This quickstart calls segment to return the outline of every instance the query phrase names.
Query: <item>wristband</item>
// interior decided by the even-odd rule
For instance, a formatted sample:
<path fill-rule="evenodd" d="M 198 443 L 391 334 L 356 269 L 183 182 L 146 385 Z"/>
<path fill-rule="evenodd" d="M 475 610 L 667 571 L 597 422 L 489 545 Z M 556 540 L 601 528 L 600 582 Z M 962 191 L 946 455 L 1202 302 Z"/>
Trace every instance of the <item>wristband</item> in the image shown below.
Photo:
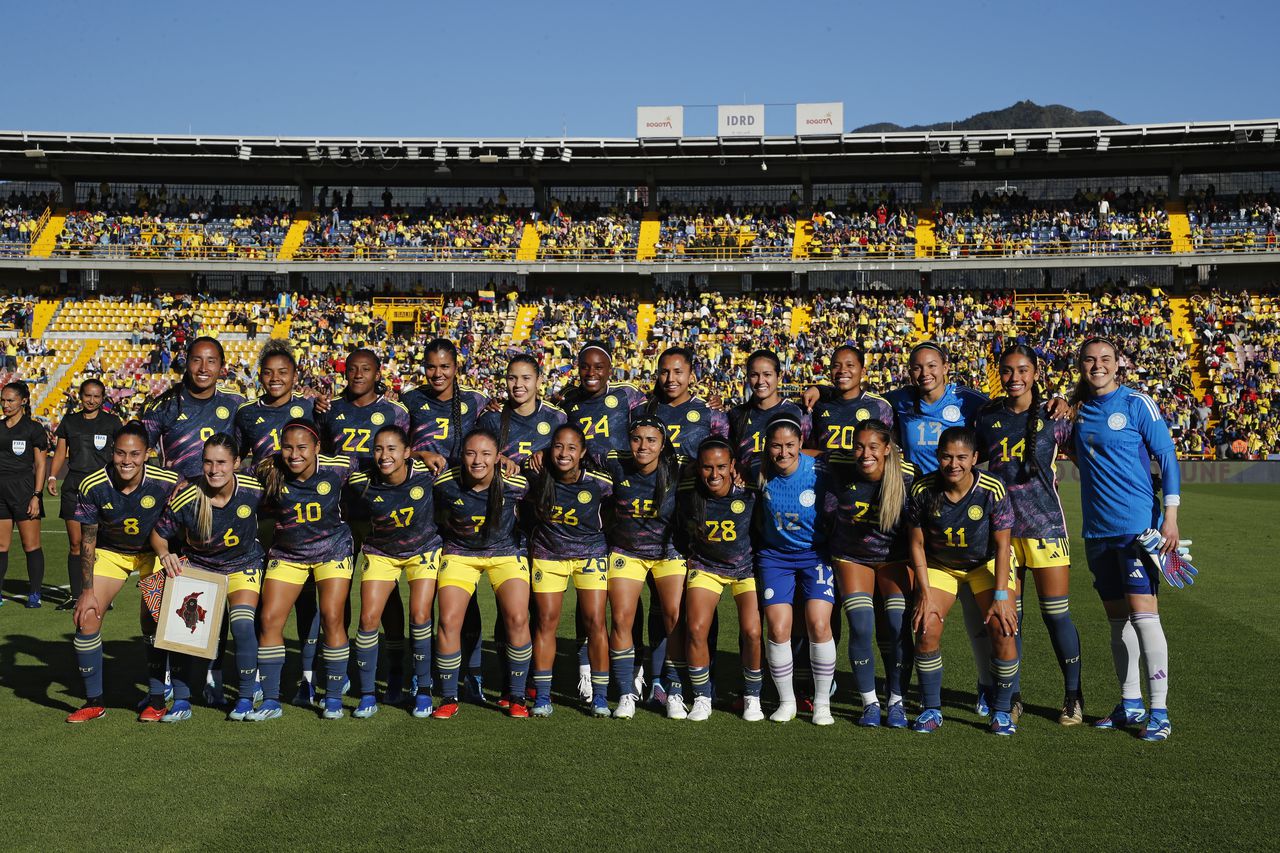
<path fill-rule="evenodd" d="M 1005 601 L 1009 600 L 1009 591 L 1006 589 L 998 589 L 994 591 L 994 601 Z"/>

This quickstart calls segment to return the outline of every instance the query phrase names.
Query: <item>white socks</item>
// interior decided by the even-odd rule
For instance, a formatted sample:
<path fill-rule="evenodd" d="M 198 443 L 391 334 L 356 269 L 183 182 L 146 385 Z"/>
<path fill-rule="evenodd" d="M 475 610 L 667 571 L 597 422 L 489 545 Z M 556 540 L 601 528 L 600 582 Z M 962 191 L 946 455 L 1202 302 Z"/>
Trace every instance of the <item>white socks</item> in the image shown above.
<path fill-rule="evenodd" d="M 776 643 L 770 640 L 766 645 L 766 653 L 768 668 L 781 702 L 786 703 L 795 703 L 793 682 L 794 666 L 790 642 Z M 834 643 L 831 643 L 831 660 L 833 673 L 835 660 Z M 815 676 L 817 671 L 816 660 L 816 650 L 810 654 L 814 663 Z"/>
<path fill-rule="evenodd" d="M 1131 613 L 1129 620 L 1138 641 L 1146 667 L 1151 709 L 1167 709 L 1168 673 L 1168 645 L 1163 631 L 1159 613 Z"/>
<path fill-rule="evenodd" d="M 830 693 L 836 667 L 837 656 L 834 638 L 820 643 L 810 642 L 810 657 L 814 683 L 814 706 L 830 706 Z"/>
<path fill-rule="evenodd" d="M 1122 699 L 1134 700 L 1142 698 L 1139 678 L 1140 674 L 1140 646 L 1137 632 L 1127 616 L 1116 619 L 1109 619 L 1111 630 L 1111 647 L 1115 669 L 1121 688 Z"/>

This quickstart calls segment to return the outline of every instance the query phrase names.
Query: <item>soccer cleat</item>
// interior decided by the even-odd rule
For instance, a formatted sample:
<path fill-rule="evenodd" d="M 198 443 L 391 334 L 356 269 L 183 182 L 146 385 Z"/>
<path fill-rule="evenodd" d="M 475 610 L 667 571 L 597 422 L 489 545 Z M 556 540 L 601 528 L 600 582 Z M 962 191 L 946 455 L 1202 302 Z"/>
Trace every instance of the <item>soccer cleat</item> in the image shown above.
<path fill-rule="evenodd" d="M 1084 720 L 1084 711 L 1082 698 L 1079 693 L 1069 694 L 1064 697 L 1062 708 L 1058 721 L 1061 726 L 1073 726 L 1082 724 Z"/>
<path fill-rule="evenodd" d="M 745 697 L 741 714 L 743 720 L 749 722 L 763 721 L 765 718 L 761 705 L 760 697 L 756 696 Z"/>
<path fill-rule="evenodd" d="M 1010 714 L 1012 722 L 1016 727 L 1024 710 L 1024 706 L 1020 694 L 1014 694 L 1011 705 Z"/>
<path fill-rule="evenodd" d="M 525 719 L 529 718 L 530 714 L 529 708 L 523 701 L 513 700 L 508 703 L 507 713 L 508 717 L 518 719 Z"/>
<path fill-rule="evenodd" d="M 379 707 L 375 695 L 365 695 L 362 696 L 357 708 L 352 715 L 356 719 L 366 719 L 375 715 L 378 711 Z"/>
<path fill-rule="evenodd" d="M 191 703 L 187 700 L 176 700 L 170 710 L 162 716 L 160 721 L 166 723 L 174 723 L 188 720 L 192 717 Z"/>
<path fill-rule="evenodd" d="M 1167 740 L 1171 735 L 1172 726 L 1166 710 L 1157 710 L 1153 709 L 1147 721 L 1145 730 L 1141 737 L 1145 741 L 1157 742 Z"/>
<path fill-rule="evenodd" d="M 590 666 L 579 666 L 579 678 L 577 688 L 578 694 L 581 700 L 588 703 L 592 702 L 592 694 L 591 673 Z"/>
<path fill-rule="evenodd" d="M 464 688 L 464 695 L 465 701 L 475 704 L 481 705 L 485 705 L 488 701 L 483 692 L 483 679 L 479 676 L 469 675 L 465 677 Z"/>
<path fill-rule="evenodd" d="M 162 707 L 156 708 L 148 705 L 139 712 L 139 722 L 160 722 L 166 714 L 166 708 Z"/>
<path fill-rule="evenodd" d="M 795 704 L 797 709 L 799 712 L 810 713 L 814 710 L 814 701 L 811 697 L 801 696 Z"/>
<path fill-rule="evenodd" d="M 393 706 L 397 706 L 403 703 L 405 699 L 405 691 L 402 677 L 396 676 L 389 676 L 384 698 L 385 703 Z"/>
<path fill-rule="evenodd" d="M 931 733 L 940 728 L 943 724 L 943 718 L 941 712 L 936 709 L 927 709 L 921 713 L 911 725 L 911 731 L 919 733 Z"/>
<path fill-rule="evenodd" d="M 881 723 L 881 708 L 878 703 L 866 705 L 863 710 L 861 715 L 857 721 L 857 725 L 865 727 L 878 727 Z"/>
<path fill-rule="evenodd" d="M 351 686 L 351 682 L 348 676 L 344 681 L 341 690 L 341 695 L 348 695 L 350 691 Z"/>
<path fill-rule="evenodd" d="M 692 707 L 687 716 L 688 721 L 699 722 L 707 720 L 712 715 L 712 702 L 710 697 L 706 696 L 696 696 Z"/>
<path fill-rule="evenodd" d="M 409 680 L 406 690 L 409 697 L 416 697 L 418 694 L 419 684 L 418 677 L 415 673 Z"/>
<path fill-rule="evenodd" d="M 65 721 L 68 723 L 82 723 L 91 721 L 106 715 L 106 708 L 99 704 L 88 703 L 80 709 L 69 714 Z"/>
<path fill-rule="evenodd" d="M 1009 736 L 1017 732 L 1017 727 L 1012 717 L 1011 712 L 999 711 L 994 712 L 990 726 L 990 731 L 994 734 L 1004 736 Z"/>
<path fill-rule="evenodd" d="M 248 698 L 242 698 L 237 700 L 234 707 L 228 714 L 228 720 L 235 721 L 244 721 L 247 717 L 254 709 L 253 701 Z"/>
<path fill-rule="evenodd" d="M 591 712 L 593 717 L 602 718 L 607 718 L 611 716 L 611 712 L 607 700 L 603 697 L 593 697 Z"/>
<path fill-rule="evenodd" d="M 683 697 L 678 694 L 667 694 L 665 706 L 667 719 L 680 720 L 686 719 L 688 715 L 688 711 L 683 701 Z"/>
<path fill-rule="evenodd" d="M 778 707 L 769 719 L 774 722 L 783 723 L 793 720 L 797 714 L 797 706 L 795 702 L 781 702 Z"/>
<path fill-rule="evenodd" d="M 612 715 L 615 719 L 632 719 L 636 711 L 636 701 L 635 696 L 627 694 L 620 697 L 618 704 Z"/>
<path fill-rule="evenodd" d="M 78 600 L 74 598 L 69 598 L 57 605 L 56 610 L 61 611 L 74 610 Z"/>
<path fill-rule="evenodd" d="M 816 705 L 812 715 L 812 723 L 819 726 L 829 726 L 835 723 L 829 703 Z"/>
<path fill-rule="evenodd" d="M 264 698 L 264 692 L 262 688 L 261 682 L 255 682 L 255 687 L 252 698 L 252 703 L 255 704 L 260 703 Z"/>
<path fill-rule="evenodd" d="M 431 713 L 431 718 L 441 720 L 450 719 L 454 717 L 459 713 L 460 707 L 456 699 L 451 700 L 446 700 Z"/>
<path fill-rule="evenodd" d="M 265 700 L 260 706 L 246 715 L 245 720 L 253 722 L 259 722 L 277 719 L 283 716 L 283 709 L 280 703 L 275 700 Z"/>
<path fill-rule="evenodd" d="M 291 704 L 302 707 L 308 708 L 312 708 L 316 706 L 316 691 L 313 682 L 304 679 L 299 682 L 297 692 L 294 697 Z"/>
<path fill-rule="evenodd" d="M 653 705 L 661 707 L 666 705 L 670 694 L 667 691 L 661 680 L 657 679 L 652 683 L 648 702 Z"/>
<path fill-rule="evenodd" d="M 322 718 L 328 720 L 336 720 L 345 718 L 345 710 L 342 704 L 341 698 L 335 697 L 332 698 L 326 697 L 322 714 Z"/>
<path fill-rule="evenodd" d="M 497 700 L 496 704 L 499 709 L 504 711 L 510 708 L 511 702 L 510 698 L 506 695 L 504 695 Z"/>
<path fill-rule="evenodd" d="M 645 671 L 643 665 L 637 665 L 633 685 L 633 692 L 635 696 L 643 696 L 646 682 L 644 677 Z"/>
<path fill-rule="evenodd" d="M 163 698 L 166 704 L 173 700 L 173 690 L 171 684 L 166 683 Z M 136 706 L 137 710 L 141 711 L 148 707 L 151 700 L 149 695 L 144 695 Z"/>
<path fill-rule="evenodd" d="M 26 609 L 39 609 L 42 605 L 41 593 L 37 592 L 31 592 L 26 600 L 25 605 Z"/>
<path fill-rule="evenodd" d="M 432 696 L 428 693 L 422 693 L 415 696 L 415 702 L 412 714 L 415 718 L 423 719 L 431 716 L 433 709 Z"/>
<path fill-rule="evenodd" d="M 544 718 L 552 716 L 554 709 L 552 703 L 548 700 L 537 700 L 530 712 L 531 716 Z"/>
<path fill-rule="evenodd" d="M 908 720 L 902 702 L 896 702 L 891 704 L 888 710 L 886 723 L 889 728 L 893 728 L 900 729 L 908 727 Z"/>
<path fill-rule="evenodd" d="M 980 717 L 985 719 L 990 716 L 990 709 L 988 692 L 990 688 L 983 684 L 979 683 L 977 687 L 977 697 L 975 703 L 975 713 Z"/>
<path fill-rule="evenodd" d="M 1147 710 L 1142 706 L 1127 707 L 1122 703 L 1115 707 L 1111 713 L 1095 722 L 1095 728 L 1105 730 L 1112 730 L 1123 729 L 1145 723 L 1148 718 Z"/>

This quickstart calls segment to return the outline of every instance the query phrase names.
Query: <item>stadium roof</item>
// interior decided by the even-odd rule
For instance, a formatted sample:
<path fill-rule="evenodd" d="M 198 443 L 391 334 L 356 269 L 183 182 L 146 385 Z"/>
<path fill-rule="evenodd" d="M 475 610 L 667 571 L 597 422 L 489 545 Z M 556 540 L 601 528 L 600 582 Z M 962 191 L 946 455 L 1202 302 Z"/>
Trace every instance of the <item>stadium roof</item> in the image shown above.
<path fill-rule="evenodd" d="M 519 183 L 646 184 L 779 184 L 827 181 L 958 180 L 1010 177 L 1096 177 L 1200 171 L 1241 171 L 1280 168 L 1280 151 L 1276 145 L 1280 119 L 989 131 L 932 131 L 748 138 L 697 137 L 665 139 L 610 138 L 286 137 L 0 131 L 0 180 L 121 181 L 246 184 L 499 186 Z"/>

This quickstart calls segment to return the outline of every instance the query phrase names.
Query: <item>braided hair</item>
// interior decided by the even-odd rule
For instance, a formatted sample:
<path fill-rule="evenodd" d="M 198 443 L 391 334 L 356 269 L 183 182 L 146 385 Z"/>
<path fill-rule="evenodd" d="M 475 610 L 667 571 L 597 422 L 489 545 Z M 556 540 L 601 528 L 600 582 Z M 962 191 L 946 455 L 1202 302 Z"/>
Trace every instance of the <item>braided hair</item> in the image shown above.
<path fill-rule="evenodd" d="M 424 351 L 424 357 L 433 353 L 445 353 L 455 365 L 455 373 L 452 384 L 452 393 L 449 420 L 449 435 L 456 437 L 461 429 L 462 422 L 461 399 L 460 387 L 456 377 L 456 369 L 459 356 L 456 345 L 451 341 L 445 338 L 436 338 L 428 343 Z M 459 449 L 471 433 L 468 433 L 458 445 Z M 503 446 L 499 443 L 499 453 Z M 493 437 L 497 442 L 497 436 Z"/>
<path fill-rule="evenodd" d="M 1038 436 L 1043 420 L 1039 414 L 1042 403 L 1042 392 L 1038 383 L 1034 381 L 1031 384 L 1031 401 L 1028 409 L 1021 468 L 1017 478 L 1017 483 L 1024 483 L 1040 473 L 1036 451 Z M 999 361 L 1003 365 L 1005 360 L 1015 355 L 1020 355 L 1028 359 L 1037 374 L 1039 370 L 1039 360 L 1034 350 L 1022 344 L 1015 344 L 1007 349 Z M 1002 405 L 1009 401 L 1006 397 Z"/>

